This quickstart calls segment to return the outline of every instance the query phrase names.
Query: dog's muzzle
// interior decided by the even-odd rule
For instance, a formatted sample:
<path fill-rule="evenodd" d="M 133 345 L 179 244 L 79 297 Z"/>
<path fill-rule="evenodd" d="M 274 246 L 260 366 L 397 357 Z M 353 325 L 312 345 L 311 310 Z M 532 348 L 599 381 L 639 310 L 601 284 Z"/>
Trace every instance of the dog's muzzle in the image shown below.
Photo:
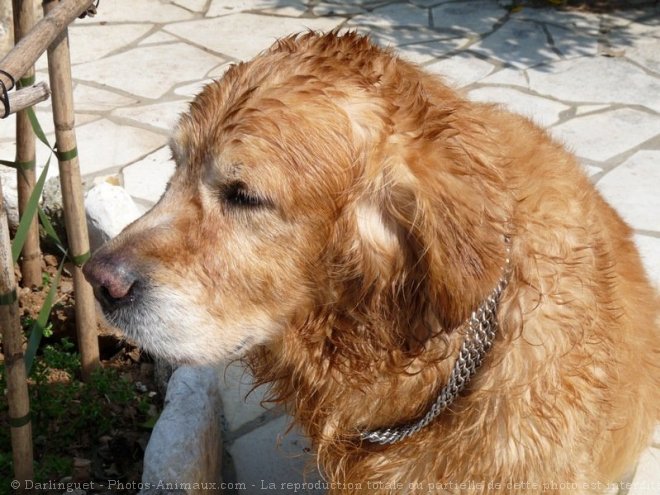
<path fill-rule="evenodd" d="M 86 278 L 92 286 L 96 297 L 106 315 L 111 314 L 118 310 L 135 303 L 140 299 L 144 286 L 144 282 L 139 276 L 137 271 L 126 257 L 113 252 L 105 253 L 101 252 L 92 257 L 83 267 L 83 272 Z"/>

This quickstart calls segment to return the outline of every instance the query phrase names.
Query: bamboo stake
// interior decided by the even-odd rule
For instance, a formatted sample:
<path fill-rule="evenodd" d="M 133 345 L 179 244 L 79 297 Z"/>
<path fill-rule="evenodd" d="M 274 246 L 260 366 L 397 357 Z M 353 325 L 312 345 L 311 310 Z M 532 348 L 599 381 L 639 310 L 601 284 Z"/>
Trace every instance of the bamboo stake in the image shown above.
<path fill-rule="evenodd" d="M 25 364 L 23 354 L 23 338 L 20 324 L 18 303 L 16 295 L 16 283 L 14 275 L 14 265 L 12 260 L 9 230 L 2 192 L 2 186 L 0 182 L 0 327 L 2 331 L 2 338 L 5 363 L 13 461 L 15 479 L 24 489 L 26 480 L 33 480 L 33 457 L 29 399 Z"/>
<path fill-rule="evenodd" d="M 36 164 L 35 137 L 26 111 L 18 111 L 16 121 L 16 140 L 17 186 L 19 214 L 22 218 L 36 182 Z M 36 287 L 41 285 L 41 252 L 39 242 L 38 218 L 35 214 L 29 227 L 22 251 L 20 261 L 22 280 L 23 287 Z M 14 21 L 14 35 L 16 44 L 31 30 L 36 21 L 35 3 L 31 0 L 12 0 Z M 35 71 L 32 65 L 19 82 L 19 87 L 29 86 L 33 84 Z"/>
<path fill-rule="evenodd" d="M 5 114 L 4 109 L 4 105 L 0 105 L 0 113 L 1 111 L 0 119 L 12 114 L 28 108 L 35 105 L 40 102 L 46 100 L 50 95 L 50 91 L 48 85 L 44 82 L 40 82 L 34 85 L 8 93 L 8 97 L 10 110 L 9 113 Z"/>
<path fill-rule="evenodd" d="M 93 3 L 93 0 L 69 0 L 58 3 L 57 7 L 49 10 L 49 14 L 39 21 L 34 27 L 0 62 L 0 68 L 16 79 L 20 79 L 35 63 L 38 58 L 53 42 L 64 29 Z M 8 90 L 13 85 L 10 77 L 0 72 L 0 80 Z"/>
<path fill-rule="evenodd" d="M 83 379 L 87 379 L 95 367 L 99 366 L 99 352 L 96 328 L 95 301 L 92 288 L 83 275 L 81 267 L 89 256 L 89 243 L 83 197 L 76 138 L 74 127 L 75 123 L 68 32 L 66 28 L 48 49 L 48 63 L 50 82 L 53 91 L 52 96 L 53 115 L 55 124 L 57 152 L 63 201 L 65 221 L 70 253 L 74 262 L 73 273 L 75 296 L 75 308 L 78 343 L 81 354 Z M 60 2 L 55 0 L 43 2 L 46 15 L 56 10 Z"/>

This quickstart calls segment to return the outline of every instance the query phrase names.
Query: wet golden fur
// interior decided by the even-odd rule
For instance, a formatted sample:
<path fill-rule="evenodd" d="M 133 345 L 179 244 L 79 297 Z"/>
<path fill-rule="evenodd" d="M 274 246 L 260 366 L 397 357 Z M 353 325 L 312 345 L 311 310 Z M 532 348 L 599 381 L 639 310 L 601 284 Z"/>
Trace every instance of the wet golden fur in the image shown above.
<path fill-rule="evenodd" d="M 145 269 L 154 287 L 169 287 L 208 327 L 199 328 L 188 348 L 166 346 L 155 336 L 135 335 L 155 352 L 183 361 L 210 361 L 249 350 L 246 358 L 258 381 L 272 384 L 272 399 L 284 403 L 314 444 L 327 481 L 360 484 L 363 493 L 533 493 L 532 484 L 518 490 L 507 483 L 580 483 L 571 493 L 592 493 L 598 485 L 625 475 L 646 445 L 658 414 L 660 382 L 657 296 L 645 276 L 628 228 L 590 183 L 573 156 L 530 121 L 492 106 L 470 102 L 436 78 L 354 34 L 307 34 L 283 39 L 254 60 L 232 67 L 223 79 L 206 87 L 180 121 L 172 145 L 178 169 L 162 202 L 105 249 L 130 253 Z M 511 238 L 512 273 L 499 310 L 500 331 L 493 348 L 467 390 L 443 415 L 414 437 L 394 446 L 378 447 L 357 442 L 357 431 L 408 422 L 422 416 L 447 378 L 463 336 L 462 323 L 497 283 L 505 261 L 505 235 Z M 228 205 L 222 191 L 236 180 L 261 199 L 256 207 Z M 168 340 L 191 330 L 168 328 Z M 460 490 L 448 483 L 473 483 Z"/>

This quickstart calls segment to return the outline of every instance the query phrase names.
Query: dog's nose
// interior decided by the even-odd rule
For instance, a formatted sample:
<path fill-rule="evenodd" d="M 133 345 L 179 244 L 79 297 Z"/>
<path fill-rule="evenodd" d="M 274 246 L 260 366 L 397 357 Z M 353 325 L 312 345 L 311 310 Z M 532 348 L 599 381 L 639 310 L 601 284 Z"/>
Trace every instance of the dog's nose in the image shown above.
<path fill-rule="evenodd" d="M 113 254 L 103 254 L 99 253 L 91 258 L 83 267 L 83 272 L 86 278 L 93 287 L 95 295 L 105 311 L 112 311 L 135 300 L 139 294 L 140 284 L 136 271 L 127 260 L 120 256 Z"/>

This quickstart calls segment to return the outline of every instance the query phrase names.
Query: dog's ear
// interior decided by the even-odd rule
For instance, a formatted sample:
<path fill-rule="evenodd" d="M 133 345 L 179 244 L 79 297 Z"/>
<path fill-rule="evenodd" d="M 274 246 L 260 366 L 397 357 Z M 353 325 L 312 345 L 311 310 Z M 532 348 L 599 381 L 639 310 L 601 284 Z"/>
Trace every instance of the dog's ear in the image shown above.
<path fill-rule="evenodd" d="M 374 185 L 367 200 L 357 205 L 358 230 L 366 260 L 383 267 L 389 281 L 398 285 L 394 303 L 416 311 L 426 320 L 440 325 L 441 329 L 450 330 L 461 324 L 492 289 L 501 273 L 506 219 L 505 206 L 498 188 L 499 180 L 490 163 L 484 163 L 477 152 L 468 153 L 464 144 L 451 150 L 438 145 L 438 140 L 432 145 L 419 141 L 404 146 L 396 142 L 379 166 L 378 179 L 369 181 Z"/>

